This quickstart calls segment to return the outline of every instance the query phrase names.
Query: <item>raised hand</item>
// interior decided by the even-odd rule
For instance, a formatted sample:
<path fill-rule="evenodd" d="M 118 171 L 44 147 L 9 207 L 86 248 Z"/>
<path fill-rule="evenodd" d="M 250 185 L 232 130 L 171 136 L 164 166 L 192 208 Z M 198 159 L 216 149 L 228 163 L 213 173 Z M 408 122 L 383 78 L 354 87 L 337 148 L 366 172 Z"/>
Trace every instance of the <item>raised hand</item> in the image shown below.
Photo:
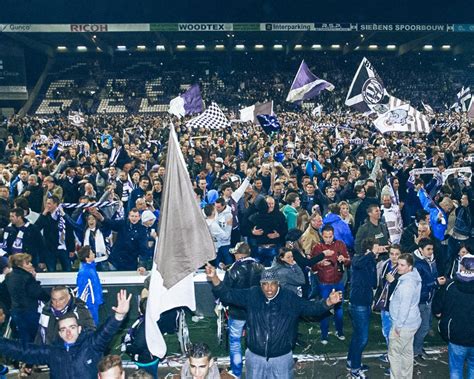
<path fill-rule="evenodd" d="M 128 295 L 128 298 L 127 296 L 127 292 L 124 288 L 117 293 L 117 306 L 113 307 L 112 308 L 112 309 L 115 313 L 115 318 L 120 321 L 123 320 L 129 311 L 132 294 Z"/>

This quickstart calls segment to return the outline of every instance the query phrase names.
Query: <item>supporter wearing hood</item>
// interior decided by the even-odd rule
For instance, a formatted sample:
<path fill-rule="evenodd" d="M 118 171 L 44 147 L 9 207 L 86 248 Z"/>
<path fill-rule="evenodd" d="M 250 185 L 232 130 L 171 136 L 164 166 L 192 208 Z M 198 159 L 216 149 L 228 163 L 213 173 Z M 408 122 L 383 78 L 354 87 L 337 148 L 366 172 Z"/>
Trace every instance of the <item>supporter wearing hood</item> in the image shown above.
<path fill-rule="evenodd" d="M 331 225 L 334 229 L 334 239 L 344 242 L 347 248 L 351 250 L 354 248 L 354 239 L 351 231 L 349 226 L 340 216 L 340 209 L 339 205 L 335 204 L 331 204 L 329 207 L 329 213 L 324 217 L 323 222 L 323 226 L 327 225 Z"/>

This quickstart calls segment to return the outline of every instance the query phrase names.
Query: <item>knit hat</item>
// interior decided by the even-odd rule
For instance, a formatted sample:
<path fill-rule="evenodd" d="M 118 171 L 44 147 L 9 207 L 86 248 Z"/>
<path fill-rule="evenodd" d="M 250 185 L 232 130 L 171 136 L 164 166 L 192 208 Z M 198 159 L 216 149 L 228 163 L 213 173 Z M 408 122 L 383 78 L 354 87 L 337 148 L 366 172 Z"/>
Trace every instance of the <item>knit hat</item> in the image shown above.
<path fill-rule="evenodd" d="M 275 270 L 269 269 L 267 269 L 263 271 L 261 275 L 260 283 L 269 282 L 279 282 L 279 279 Z"/>
<path fill-rule="evenodd" d="M 213 204 L 215 203 L 219 196 L 218 192 L 215 190 L 213 189 L 207 192 L 206 199 L 208 204 Z"/>
<path fill-rule="evenodd" d="M 147 222 L 152 221 L 154 222 L 156 219 L 156 215 L 155 217 L 154 213 L 149 210 L 145 210 L 142 214 L 141 216 L 141 220 L 143 224 Z"/>
<path fill-rule="evenodd" d="M 456 277 L 459 281 L 466 282 L 474 281 L 474 255 L 468 254 L 467 254 L 461 259 L 460 266 L 464 267 L 459 271 L 456 275 Z"/>
<path fill-rule="evenodd" d="M 285 241 L 289 241 L 292 242 L 296 241 L 300 239 L 303 233 L 298 229 L 297 228 L 293 228 L 289 230 L 285 237 Z"/>

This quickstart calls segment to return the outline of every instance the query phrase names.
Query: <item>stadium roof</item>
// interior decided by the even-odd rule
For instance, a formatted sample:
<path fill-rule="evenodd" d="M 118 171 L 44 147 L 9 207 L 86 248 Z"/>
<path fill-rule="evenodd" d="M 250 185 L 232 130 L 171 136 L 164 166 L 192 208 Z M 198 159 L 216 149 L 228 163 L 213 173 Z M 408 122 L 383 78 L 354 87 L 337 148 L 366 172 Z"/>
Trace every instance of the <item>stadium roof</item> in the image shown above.
<path fill-rule="evenodd" d="M 198 51 L 279 51 L 288 53 L 294 50 L 306 51 L 311 50 L 330 50 L 348 53 L 355 50 L 394 51 L 403 54 L 410 51 L 444 51 L 456 54 L 474 52 L 474 24 L 367 23 L 348 22 L 341 23 L 165 23 L 115 24 L 100 23 L 90 24 L 0 24 L 0 38 L 5 41 L 13 41 L 17 44 L 36 49 L 51 55 L 57 53 L 67 54 L 86 51 L 111 54 L 136 51 L 140 52 L 175 53 Z"/>
<path fill-rule="evenodd" d="M 0 12 L 0 22 L 27 23 L 92 23 L 103 22 L 107 23 L 120 22 L 124 23 L 151 22 L 214 22 L 218 21 L 231 22 L 313 22 L 317 19 L 338 22 L 353 20 L 357 22 L 391 22 L 424 23 L 440 22 L 445 23 L 470 23 L 474 12 L 474 3 L 470 0 L 393 0 L 389 1 L 371 0 L 326 0 L 322 1 L 306 0 L 234 0 L 230 1 L 192 0 L 171 1 L 167 0 L 87 0 L 75 1 L 53 0 L 3 0 L 3 7 L 9 11 Z"/>

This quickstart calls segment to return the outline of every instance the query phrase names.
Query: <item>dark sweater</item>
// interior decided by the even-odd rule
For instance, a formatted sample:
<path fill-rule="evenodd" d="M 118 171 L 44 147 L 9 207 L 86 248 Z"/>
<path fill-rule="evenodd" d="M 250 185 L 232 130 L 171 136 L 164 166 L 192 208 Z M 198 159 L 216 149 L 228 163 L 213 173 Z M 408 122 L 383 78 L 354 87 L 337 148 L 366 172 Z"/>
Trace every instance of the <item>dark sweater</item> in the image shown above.
<path fill-rule="evenodd" d="M 352 272 L 352 278 L 350 294 L 350 304 L 358 306 L 371 306 L 373 301 L 373 289 L 375 289 L 377 285 L 376 258 L 374 253 L 370 252 L 366 254 L 358 254 L 353 257 L 351 266 Z"/>

